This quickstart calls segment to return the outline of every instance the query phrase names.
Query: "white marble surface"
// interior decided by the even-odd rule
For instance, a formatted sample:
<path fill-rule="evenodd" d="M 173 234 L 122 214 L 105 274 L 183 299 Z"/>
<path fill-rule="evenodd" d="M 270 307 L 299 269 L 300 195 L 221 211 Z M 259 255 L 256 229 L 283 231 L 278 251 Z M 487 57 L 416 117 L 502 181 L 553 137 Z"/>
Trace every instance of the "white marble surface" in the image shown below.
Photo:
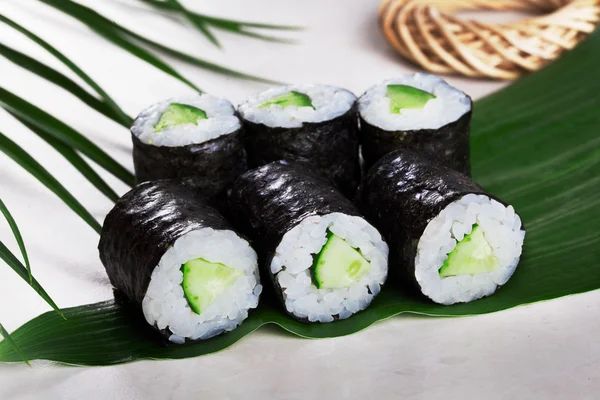
<path fill-rule="evenodd" d="M 221 353 L 188 360 L 137 363 L 103 368 L 72 368 L 34 361 L 32 369 L 22 365 L 0 365 L 0 399 L 93 399 L 286 398 L 379 398 L 594 399 L 600 392 L 600 290 L 487 315 L 464 318 L 395 317 L 349 337 L 306 341 L 280 333 L 276 328 L 263 328 Z M 185 3 L 207 13 L 241 19 L 305 25 L 308 30 L 287 35 L 300 39 L 300 45 L 270 44 L 217 31 L 225 50 L 216 49 L 187 27 L 124 4 L 135 4 L 134 0 L 104 0 L 98 10 L 143 34 L 162 40 L 169 45 L 248 72 L 290 82 L 321 82 L 344 86 L 358 93 L 381 79 L 415 69 L 398 59 L 379 35 L 375 20 L 377 1 L 344 0 L 291 2 L 259 0 L 233 0 L 196 3 L 190 0 Z M 97 256 L 97 235 L 57 198 L 5 155 L 0 153 L 0 195 L 15 216 L 25 238 L 35 274 L 60 306 L 67 307 L 110 298 L 110 287 Z M 131 114 L 162 98 L 191 92 L 184 85 L 103 41 L 77 22 L 35 1 L 1 0 L 0 11 L 47 39 L 84 69 Z M 0 84 L 77 128 L 131 170 L 130 141 L 128 131 L 94 113 L 70 95 L 0 58 Z M 79 199 L 101 222 L 111 204 L 46 144 L 4 112 L 0 110 L 0 130 L 29 151 Z M 0 267 L 0 320 L 10 331 L 50 308 L 7 267 Z M 265 85 L 230 79 L 173 60 L 171 64 L 202 88 L 237 102 Z M 24 51 L 70 75 L 74 75 L 33 43 L 6 27 L 0 26 L 1 41 Z M 477 98 L 500 88 L 503 83 L 450 78 L 450 82 Z M 18 251 L 6 225 L 0 222 L 0 237 L 14 252 Z M 120 194 L 126 187 L 100 171 Z"/>

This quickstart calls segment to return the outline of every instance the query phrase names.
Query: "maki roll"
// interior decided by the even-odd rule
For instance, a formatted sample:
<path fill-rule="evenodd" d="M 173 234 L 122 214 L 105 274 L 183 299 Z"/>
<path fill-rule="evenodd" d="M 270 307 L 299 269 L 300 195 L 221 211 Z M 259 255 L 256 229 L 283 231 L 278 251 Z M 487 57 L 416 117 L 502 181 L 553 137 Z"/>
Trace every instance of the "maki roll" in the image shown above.
<path fill-rule="evenodd" d="M 274 289 L 288 314 L 303 322 L 328 322 L 346 318 L 359 311 L 365 309 L 379 292 L 387 277 L 388 248 L 378 231 L 361 216 L 355 206 L 322 177 L 314 173 L 305 166 L 297 163 L 275 162 L 245 173 L 236 181 L 231 192 L 232 213 L 257 243 L 264 275 L 272 280 Z"/>
<path fill-rule="evenodd" d="M 323 85 L 304 84 L 273 88 L 250 98 L 240 105 L 238 109 L 246 132 L 246 144 L 249 168 L 254 168 L 277 160 L 298 161 L 309 163 L 325 176 L 332 180 L 339 189 L 348 194 L 354 192 L 359 181 L 360 175 L 358 148 L 359 144 L 357 119 L 354 106 L 357 97 L 346 89 Z"/>
<path fill-rule="evenodd" d="M 237 327 L 248 315 L 249 310 L 256 307 L 262 287 L 259 280 L 256 254 L 245 239 L 238 235 L 216 210 L 205 204 L 192 189 L 168 180 L 141 183 L 119 199 L 105 219 L 99 244 L 99 254 L 110 280 L 118 295 L 136 306 L 140 306 L 147 322 L 162 333 L 170 342 L 179 343 L 209 338 Z"/>
<path fill-rule="evenodd" d="M 394 274 L 404 282 L 409 283 L 434 302 L 444 304 L 467 302 L 492 294 L 510 279 L 519 261 L 525 234 L 519 217 L 512 206 L 503 203 L 489 194 L 469 178 L 448 167 L 410 150 L 397 150 L 385 156 L 370 169 L 358 191 L 357 199 L 360 207 L 375 226 L 379 228 L 390 246 L 390 274 Z"/>
<path fill-rule="evenodd" d="M 465 174 L 470 175 L 469 139 L 472 102 L 469 96 L 448 84 L 442 79 L 431 74 L 417 73 L 399 78 L 387 80 L 369 89 L 358 101 L 358 109 L 360 117 L 360 134 L 363 158 L 367 169 L 383 156 L 396 149 L 407 148 L 432 153 L 451 167 Z"/>
<path fill-rule="evenodd" d="M 143 111 L 135 120 L 131 129 L 133 144 L 133 158 L 137 183 L 161 179 L 177 179 L 183 181 L 203 195 L 209 198 L 222 196 L 237 176 L 246 170 L 246 158 L 240 121 L 235 115 L 235 110 L 229 101 L 206 94 L 198 94 L 191 96 L 172 99 L 155 104 Z"/>

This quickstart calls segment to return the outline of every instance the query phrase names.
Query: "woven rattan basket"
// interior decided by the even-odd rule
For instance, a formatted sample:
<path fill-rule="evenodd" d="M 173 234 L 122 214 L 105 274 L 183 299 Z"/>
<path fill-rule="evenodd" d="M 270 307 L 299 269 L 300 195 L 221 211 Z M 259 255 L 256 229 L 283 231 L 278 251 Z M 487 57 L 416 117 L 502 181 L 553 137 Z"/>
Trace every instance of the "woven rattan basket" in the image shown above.
<path fill-rule="evenodd" d="M 593 31 L 600 18 L 600 0 L 383 0 L 379 10 L 379 22 L 385 37 L 400 54 L 427 70 L 441 74 L 461 74 L 471 77 L 489 77 L 499 79 L 513 79 L 529 71 L 537 70 L 573 47 Z M 544 14 L 516 22 L 498 25 L 461 19 L 452 14 L 458 10 L 516 10 Z"/>

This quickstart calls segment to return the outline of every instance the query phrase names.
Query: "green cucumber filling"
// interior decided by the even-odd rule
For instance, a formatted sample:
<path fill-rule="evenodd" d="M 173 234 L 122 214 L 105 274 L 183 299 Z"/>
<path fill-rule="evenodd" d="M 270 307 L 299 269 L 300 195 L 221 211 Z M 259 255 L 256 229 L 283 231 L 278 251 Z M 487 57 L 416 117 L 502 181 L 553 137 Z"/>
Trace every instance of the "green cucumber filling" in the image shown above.
<path fill-rule="evenodd" d="M 436 98 L 433 94 L 427 92 L 407 85 L 396 85 L 387 85 L 387 96 L 390 100 L 390 113 L 396 114 L 400 114 L 402 109 L 422 109 L 429 100 Z"/>
<path fill-rule="evenodd" d="M 294 91 L 289 92 L 284 94 L 276 97 L 265 102 L 261 104 L 258 108 L 266 108 L 272 105 L 279 105 L 285 108 L 290 106 L 303 107 L 310 107 L 314 109 L 312 102 L 309 96 L 303 93 L 298 92 Z"/>
<path fill-rule="evenodd" d="M 208 118 L 205 111 L 199 108 L 185 104 L 176 103 L 172 103 L 163 113 L 155 126 L 155 133 L 169 127 L 187 124 L 192 124 L 197 125 L 199 120 Z"/>
<path fill-rule="evenodd" d="M 343 239 L 329 232 L 327 237 L 327 241 L 319 253 L 314 257 L 313 270 L 313 282 L 318 289 L 336 289 L 348 287 L 358 281 L 370 271 L 371 265 L 362 255 L 359 251 L 351 246 Z"/>
<path fill-rule="evenodd" d="M 494 271 L 500 267 L 500 262 L 493 252 L 492 248 L 486 239 L 480 227 L 476 224 L 474 224 L 471 233 L 467 235 L 460 241 L 457 244 L 453 251 L 449 253 L 447 259 L 439 270 L 439 275 L 443 277 L 470 274 L 476 274 Z"/>
<path fill-rule="evenodd" d="M 189 261 L 182 265 L 183 279 L 182 285 L 184 293 L 190 307 L 195 313 L 200 314 L 220 295 L 236 281 L 239 277 L 243 275 L 242 271 L 232 268 L 220 263 L 212 263 L 201 258 L 197 258 Z"/>

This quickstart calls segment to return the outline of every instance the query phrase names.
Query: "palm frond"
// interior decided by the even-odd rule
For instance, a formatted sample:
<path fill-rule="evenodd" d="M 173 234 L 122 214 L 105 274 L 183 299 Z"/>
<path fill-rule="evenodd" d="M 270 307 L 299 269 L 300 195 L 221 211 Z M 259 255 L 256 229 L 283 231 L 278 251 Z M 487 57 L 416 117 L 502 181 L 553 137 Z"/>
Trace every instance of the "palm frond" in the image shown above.
<path fill-rule="evenodd" d="M 106 103 L 113 111 L 123 123 L 129 123 L 131 119 L 116 103 L 95 81 L 68 58 L 47 42 L 24 27 L 8 18 L 0 14 L 0 21 L 20 32 L 39 45 L 51 54 L 69 68 L 100 95 Z"/>
<path fill-rule="evenodd" d="M 0 87 L 0 105 L 12 114 L 25 121 L 41 129 L 63 143 L 76 149 L 119 179 L 130 186 L 135 185 L 135 180 L 133 174 L 126 169 L 96 145 L 77 131 L 51 115 L 23 99 Z"/>
<path fill-rule="evenodd" d="M 52 68 L 18 51 L 0 43 L 0 54 L 13 63 L 64 89 L 95 110 L 126 128 L 130 128 L 133 119 L 128 117 L 127 122 L 113 110 L 105 101 L 98 99 L 90 94 L 72 79 Z"/>
<path fill-rule="evenodd" d="M 130 116 L 126 121 L 118 114 L 104 101 L 97 98 L 89 93 L 82 87 L 70 78 L 50 67 L 32 58 L 27 55 L 0 43 L 0 54 L 10 61 L 19 66 L 62 88 L 81 100 L 83 102 L 96 111 L 100 113 L 125 127 L 129 128 L 132 122 Z"/>
<path fill-rule="evenodd" d="M 118 29 L 116 23 L 104 18 L 90 9 L 81 5 L 67 1 L 53 0 L 51 3 L 46 0 L 40 0 L 66 13 L 75 18 L 106 39 L 124 50 L 164 72 L 199 92 L 202 92 L 195 84 L 175 70 L 174 68 L 142 47 L 138 45 Z"/>
<path fill-rule="evenodd" d="M 193 56 L 173 49 L 167 46 L 144 37 L 108 19 L 89 7 L 67 0 L 38 0 L 65 13 L 78 20 L 128 52 L 162 70 L 199 91 L 197 87 L 164 62 L 136 44 L 136 40 L 154 49 L 187 62 L 204 69 L 237 78 L 268 83 L 279 83 L 274 81 L 234 70 Z"/>
<path fill-rule="evenodd" d="M 22 236 L 16 222 L 8 209 L 2 200 L 0 198 L 0 210 L 6 219 L 16 240 L 22 255 L 25 262 L 30 284 L 33 282 L 31 267 L 29 259 Z"/>
<path fill-rule="evenodd" d="M 74 167 L 94 186 L 107 197 L 115 203 L 119 197 L 111 188 L 90 166 L 72 147 L 55 138 L 43 129 L 30 123 L 16 115 L 11 113 L 14 117 L 22 123 L 29 129 L 55 149 L 58 152 Z"/>
<path fill-rule="evenodd" d="M 298 43 L 296 40 L 268 35 L 266 35 L 247 29 L 258 29 L 279 30 L 296 31 L 304 29 L 297 26 L 275 25 L 260 23 L 255 23 L 238 21 L 208 16 L 191 11 L 183 6 L 179 0 L 168 0 L 164 1 L 148 0 L 140 0 L 143 2 L 163 11 L 180 14 L 202 33 L 209 41 L 219 48 L 223 47 L 209 28 L 211 27 L 241 35 L 266 41 L 290 44 Z"/>
<path fill-rule="evenodd" d="M 166 54 L 201 68 L 238 78 L 273 84 L 280 84 L 281 82 L 246 74 L 209 62 L 155 42 L 133 32 L 127 30 L 128 33 L 135 39 Z"/>
<path fill-rule="evenodd" d="M 93 229 L 99 234 L 101 230 L 101 226 L 81 203 L 55 178 L 20 146 L 0 132 L 0 150 L 11 158 L 31 174 L 54 193 L 78 215 Z"/>
<path fill-rule="evenodd" d="M 22 278 L 61 316 L 65 318 L 63 314 L 50 297 L 41 286 L 33 277 L 29 260 L 23 239 L 16 223 L 10 212 L 2 200 L 0 198 L 0 211 L 3 213 L 7 220 L 14 236 L 18 244 L 25 262 L 26 266 L 25 268 L 9 249 L 0 241 L 0 257 Z"/>
<path fill-rule="evenodd" d="M 37 292 L 39 296 L 43 299 L 64 319 L 66 319 L 63 313 L 44 289 L 34 277 L 29 282 L 27 270 L 23 265 L 5 245 L 1 240 L 0 242 L 0 258 L 10 267 Z"/>
<path fill-rule="evenodd" d="M 220 43 L 208 28 L 206 22 L 205 22 L 198 18 L 186 8 L 177 0 L 168 0 L 168 3 L 171 5 L 172 9 L 178 11 L 194 26 L 212 43 L 217 47 L 220 48 L 222 47 Z"/>
<path fill-rule="evenodd" d="M 12 338 L 10 334 L 9 334 L 1 323 L 0 324 L 0 334 L 15 350 L 23 360 L 28 366 L 31 366 L 28 359 L 25 355 L 21 348 L 20 348 Z"/>
<path fill-rule="evenodd" d="M 193 16 L 212 25 L 217 26 L 226 30 L 231 30 L 243 28 L 256 28 L 270 30 L 275 30 L 298 31 L 305 29 L 300 26 L 282 25 L 274 24 L 258 23 L 232 20 L 228 19 L 213 17 L 191 11 L 187 11 Z M 139 0 L 145 3 L 149 4 L 159 9 L 177 11 L 177 10 L 169 1 L 155 0 Z"/>
<path fill-rule="evenodd" d="M 215 27 L 215 28 L 241 35 L 266 41 L 293 44 L 297 43 L 297 41 L 293 39 L 277 37 L 269 35 L 265 35 L 248 29 L 257 29 L 284 30 L 293 31 L 302 30 L 303 28 L 296 26 L 273 25 L 256 23 L 244 22 L 214 17 L 188 11 L 187 18 L 192 18 L 200 23 Z"/>

